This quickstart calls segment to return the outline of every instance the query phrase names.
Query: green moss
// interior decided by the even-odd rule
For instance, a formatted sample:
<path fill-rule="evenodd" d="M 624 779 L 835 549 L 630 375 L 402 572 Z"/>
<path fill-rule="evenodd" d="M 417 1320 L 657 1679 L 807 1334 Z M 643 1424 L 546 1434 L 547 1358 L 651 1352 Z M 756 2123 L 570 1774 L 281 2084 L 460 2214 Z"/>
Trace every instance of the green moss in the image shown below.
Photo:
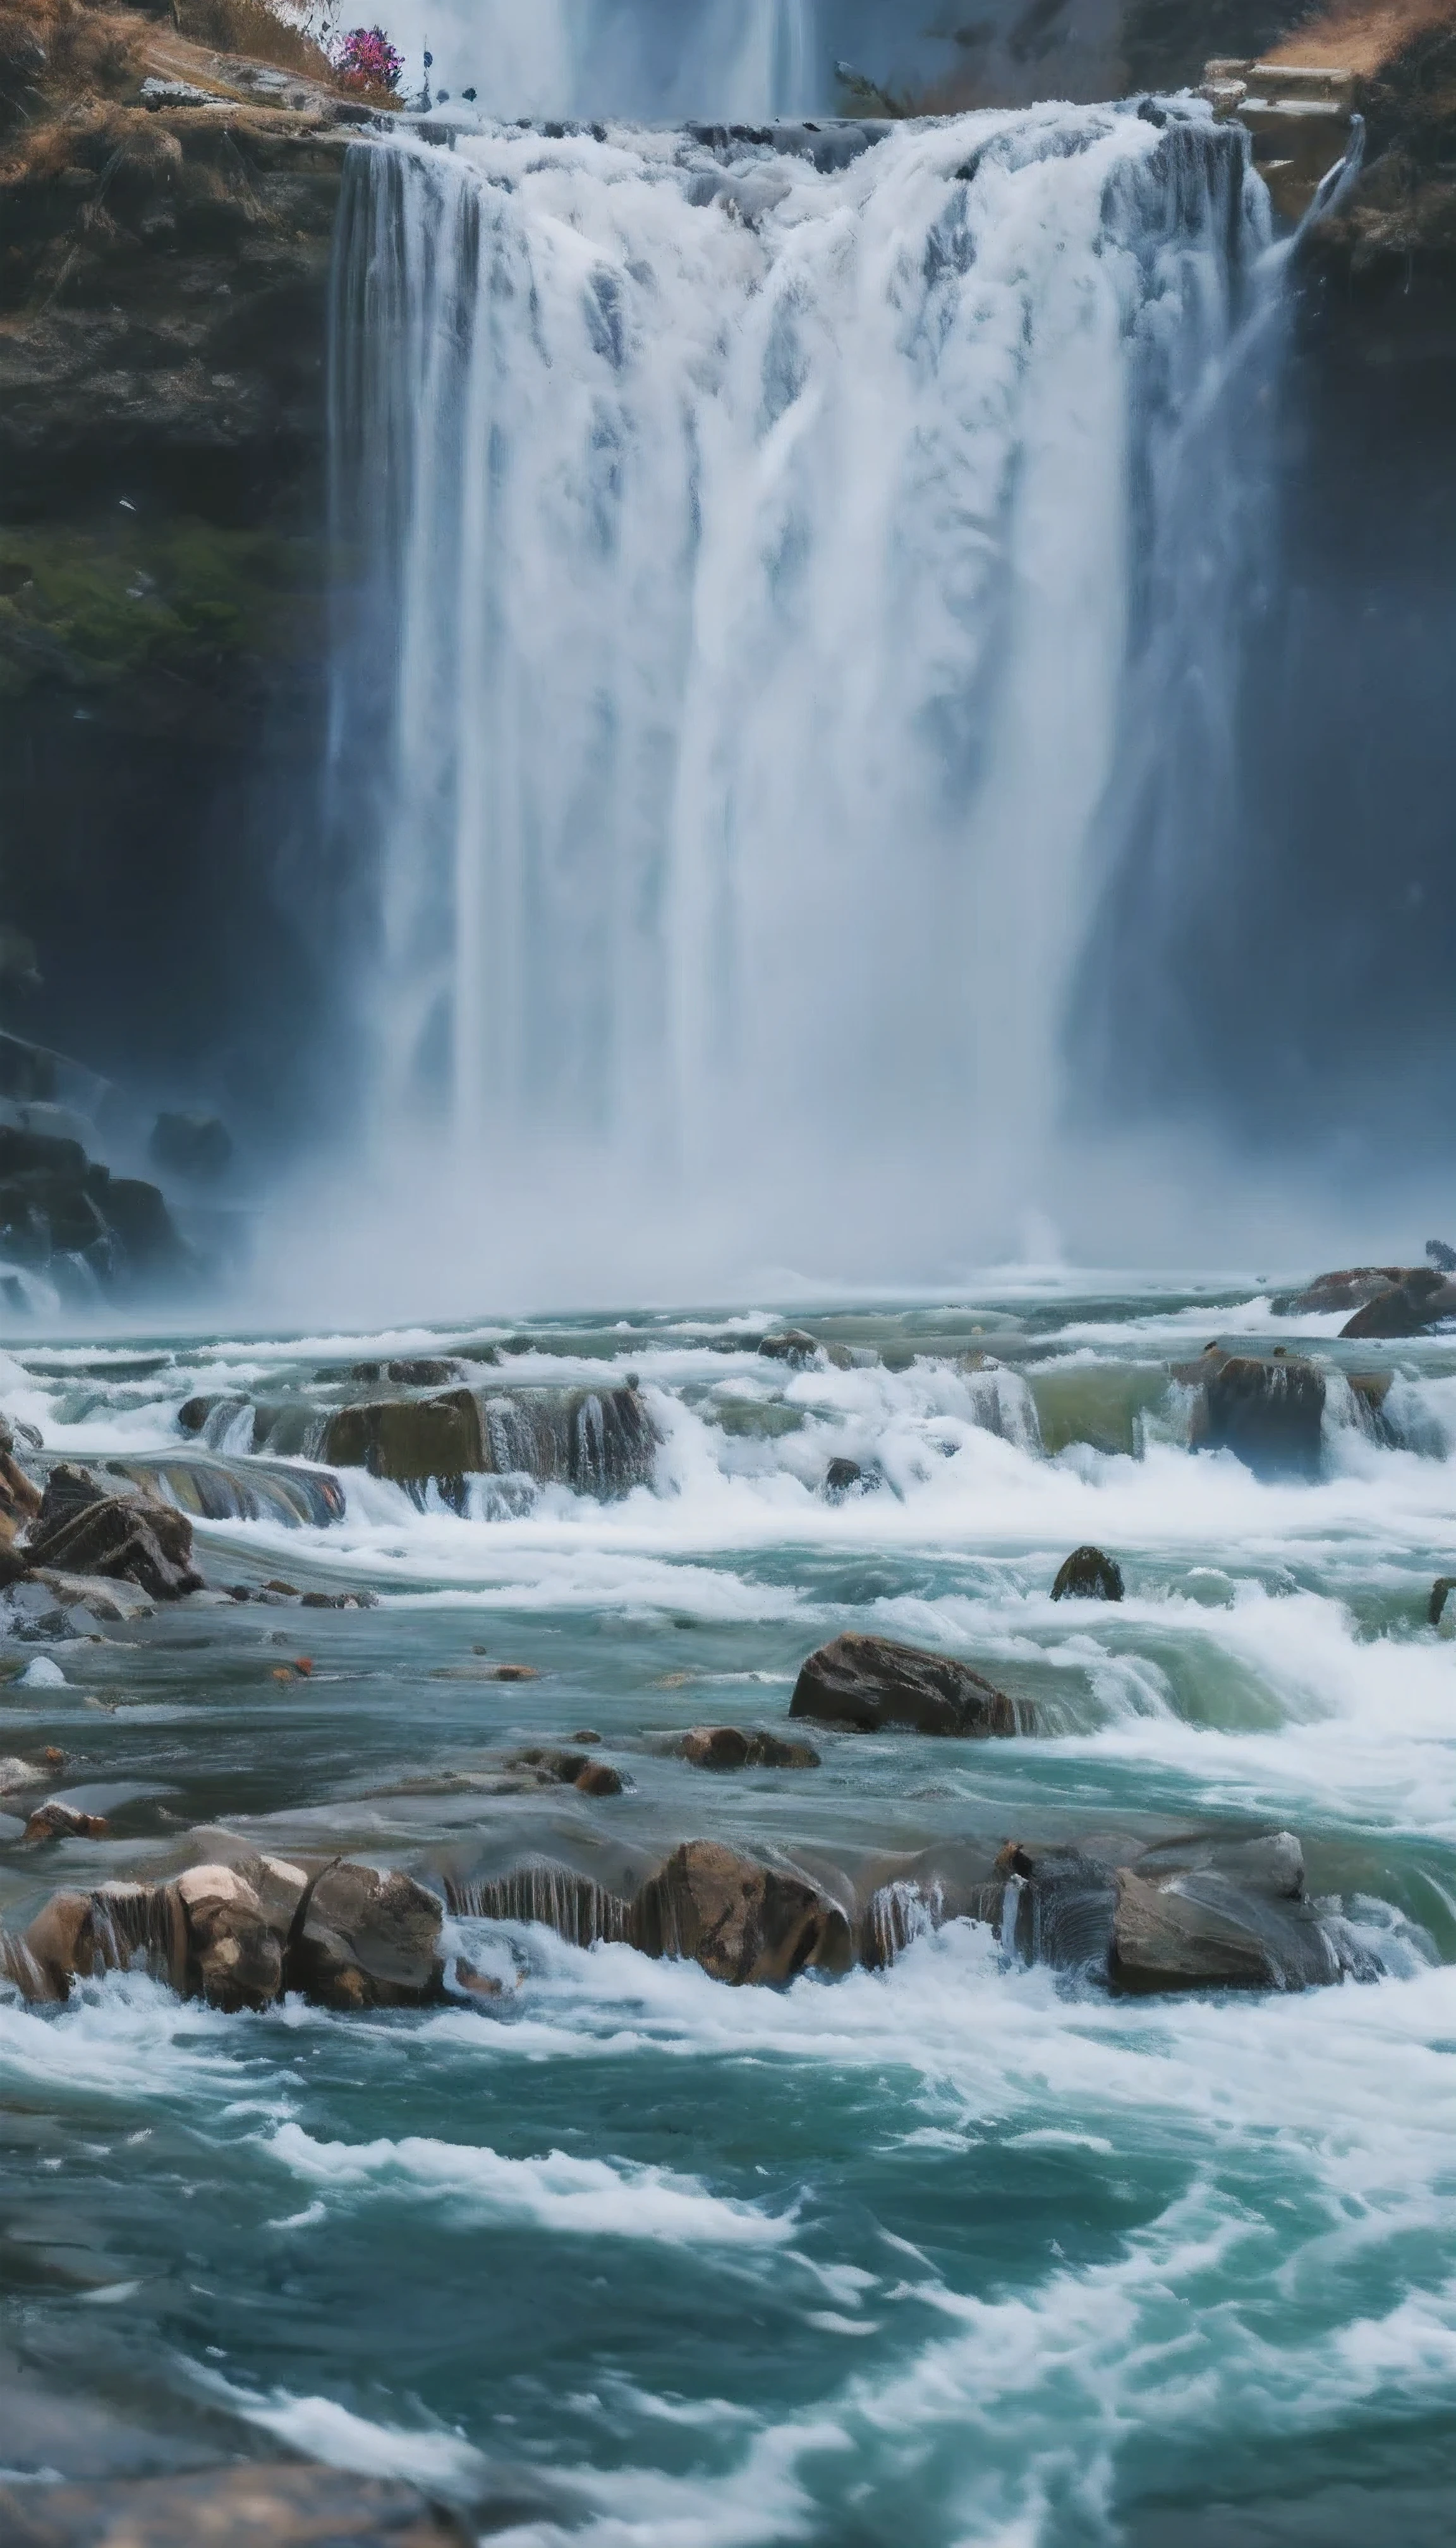
<path fill-rule="evenodd" d="M 140 674 L 158 671 L 205 683 L 246 656 L 270 657 L 308 651 L 318 642 L 325 579 L 323 544 L 314 539 L 288 539 L 267 531 L 226 529 L 194 519 L 180 518 L 162 523 L 127 522 L 112 531 L 46 526 L 0 530 L 0 690 L 13 695 L 45 680 L 84 686 L 107 685 Z"/>

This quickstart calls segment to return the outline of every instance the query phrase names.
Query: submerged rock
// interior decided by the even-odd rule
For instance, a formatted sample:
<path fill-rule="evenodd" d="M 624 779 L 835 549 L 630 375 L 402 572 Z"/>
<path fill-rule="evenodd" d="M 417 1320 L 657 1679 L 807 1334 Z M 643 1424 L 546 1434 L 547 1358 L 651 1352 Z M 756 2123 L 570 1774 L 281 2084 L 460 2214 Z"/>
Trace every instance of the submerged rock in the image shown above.
<path fill-rule="evenodd" d="M 682 1757 L 694 1766 L 717 1771 L 756 1767 L 805 1769 L 821 1767 L 820 1756 L 807 1744 L 788 1742 L 765 1730 L 744 1731 L 732 1726 L 700 1726 L 692 1729 L 683 1737 L 680 1747 Z"/>
<path fill-rule="evenodd" d="M 733 1984 L 784 1984 L 809 1967 L 838 1973 L 849 1969 L 854 1954 L 851 1925 L 840 1907 L 801 1874 L 761 1864 L 713 1841 L 694 1841 L 682 1846 L 642 1887 L 632 1908 L 631 1942 L 650 1956 L 693 1959 L 714 1978 Z"/>
<path fill-rule="evenodd" d="M 968 1737 L 1011 1736 L 1023 1730 L 1024 1709 L 967 1665 L 954 1658 L 852 1631 L 817 1649 L 801 1667 L 790 1705 L 790 1714 L 861 1732 L 902 1727 L 928 1734 Z"/>
<path fill-rule="evenodd" d="M 466 2548 L 472 2532 L 404 2483 L 295 2461 L 273 2465 L 251 2461 L 221 2469 L 149 2478 L 108 2478 L 80 2484 L 0 2486 L 0 2535 L 10 2548 Z"/>
<path fill-rule="evenodd" d="M 1097 1599 L 1119 1602 L 1124 1598 L 1125 1587 L 1121 1567 L 1101 1550 L 1090 1544 L 1084 1544 L 1072 1552 L 1062 1563 L 1053 1582 L 1050 1597 L 1056 1602 L 1068 1597 Z"/>
<path fill-rule="evenodd" d="M 61 1462 L 49 1472 L 43 1501 L 23 1542 L 29 1568 L 84 1576 L 117 1577 L 136 1583 L 155 1600 L 172 1599 L 202 1588 L 203 1579 L 192 1567 L 192 1527 L 186 1516 L 156 1498 L 109 1493 L 89 1471 Z"/>
<path fill-rule="evenodd" d="M 1299 1475 L 1314 1478 L 1320 1466 L 1325 1394 L 1324 1376 L 1311 1360 L 1278 1351 L 1267 1361 L 1252 1356 L 1230 1355 L 1214 1345 L 1195 1364 L 1176 1367 L 1174 1377 L 1197 1390 L 1190 1425 L 1190 1443 L 1192 1448 L 1228 1448 L 1257 1476 Z"/>

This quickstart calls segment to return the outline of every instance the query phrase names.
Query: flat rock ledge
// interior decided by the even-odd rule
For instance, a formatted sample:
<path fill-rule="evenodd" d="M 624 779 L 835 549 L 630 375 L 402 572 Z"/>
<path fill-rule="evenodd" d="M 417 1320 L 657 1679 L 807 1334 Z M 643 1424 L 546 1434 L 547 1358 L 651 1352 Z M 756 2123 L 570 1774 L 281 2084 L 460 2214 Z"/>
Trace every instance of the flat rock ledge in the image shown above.
<path fill-rule="evenodd" d="M 157 2478 L 110 2480 L 94 2483 L 0 2486 L 0 2538 L 7 2548 L 196 2548 L 204 2541 L 212 2548 L 464 2548 L 472 2535 L 454 2516 L 433 2506 L 410 2486 L 304 2463 L 251 2464 Z"/>

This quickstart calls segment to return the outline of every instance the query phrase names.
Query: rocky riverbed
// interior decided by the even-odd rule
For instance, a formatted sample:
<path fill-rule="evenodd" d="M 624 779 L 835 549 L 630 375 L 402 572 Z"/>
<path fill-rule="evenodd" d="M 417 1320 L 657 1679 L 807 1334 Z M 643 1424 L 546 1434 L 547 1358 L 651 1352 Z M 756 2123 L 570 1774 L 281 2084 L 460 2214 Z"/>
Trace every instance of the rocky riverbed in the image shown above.
<path fill-rule="evenodd" d="M 4 2325 L 35 2436 L 3 2429 L 18 2521 L 186 2520 L 199 2462 L 242 2462 L 280 2540 L 306 2535 L 314 2486 L 369 2539 L 431 2523 L 588 2539 L 653 2502 L 691 2526 L 723 2500 L 746 2540 L 892 2523 L 908 2449 L 927 2539 L 986 2538 L 1037 2491 L 1042 2537 L 1071 2543 L 1082 2515 L 1059 2479 L 1068 2430 L 1126 2535 L 1151 2543 L 1220 2502 L 1287 2537 L 1271 2473 L 1343 2434 L 1347 2492 L 1320 2518 L 1350 2548 L 1388 2445 L 1448 2272 L 1440 2203 L 1456 1872 L 1446 1804 L 1454 1652 L 1431 1584 L 1451 1569 L 1453 1345 L 1443 1334 L 1345 1340 L 1349 1301 L 1304 1311 L 1283 1291 L 994 1292 L 957 1306 L 565 1320 L 368 1336 L 31 1348 L 0 1370 L 24 1470 L 58 1518 L 85 1471 L 110 1502 L 113 1575 L 26 1564 L 40 1511 L 17 1518 L 0 1646 Z M 137 1585 L 131 1542 L 153 1498 L 191 1530 L 196 1590 Z M 530 1466 L 457 1470 L 455 1437 L 376 1412 L 446 1406 Z M 618 1452 L 571 1475 L 568 1454 L 619 1396 L 634 1411 Z M 1206 1350 L 1267 1382 L 1209 1397 Z M 1259 1414 L 1240 1443 L 1209 1438 L 1208 1407 Z M 1269 2438 L 1247 2459 L 1238 2436 L 1256 2375 Z M 1345 2367 L 1327 2412 L 1313 2360 Z M 1289 2364 L 1269 2388 L 1269 2325 Z"/>

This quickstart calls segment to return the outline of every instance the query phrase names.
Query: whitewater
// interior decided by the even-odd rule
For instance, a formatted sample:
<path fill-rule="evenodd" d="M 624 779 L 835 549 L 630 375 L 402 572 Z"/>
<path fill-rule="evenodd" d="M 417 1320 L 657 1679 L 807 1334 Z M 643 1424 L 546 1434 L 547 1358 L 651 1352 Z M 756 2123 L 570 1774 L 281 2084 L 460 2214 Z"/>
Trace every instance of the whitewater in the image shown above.
<path fill-rule="evenodd" d="M 1456 2223 L 1448 2148 L 1456 2108 L 1456 1645 L 1425 1609 L 1456 1536 L 1456 1344 L 1351 1345 L 1264 1289 L 1004 1273 L 951 1302 L 791 1304 L 815 1342 L 795 1365 L 758 1350 L 786 1321 L 777 1304 L 286 1336 L 10 1346 L 0 1396 L 56 1452 L 100 1462 L 210 1463 L 235 1484 L 318 1474 L 308 1428 L 363 1390 L 352 1368 L 432 1355 L 485 1397 L 637 1388 L 658 1437 L 649 1477 L 605 1500 L 521 1475 L 471 1480 L 464 1502 L 345 1469 L 340 1518 L 196 1518 L 208 1592 L 132 1625 L 10 1624 L 0 1751 L 66 1755 L 53 1792 L 109 1819 L 109 1838 L 27 1851 L 4 1798 L 0 1921 L 16 1925 L 54 1884 L 169 1870 L 217 1843 L 432 1868 L 545 1858 L 612 1878 L 701 1835 L 821 1868 L 985 1841 L 1291 1829 L 1303 1842 L 1312 1895 L 1366 1974 L 1321 1990 L 1120 2000 L 1097 1977 L 1027 1962 L 993 1924 L 921 1919 L 886 1968 L 742 1991 L 615 1943 L 581 1949 L 527 1919 L 452 1918 L 446 1944 L 506 1994 L 409 2014 L 220 2016 L 136 1972 L 82 1985 L 59 2013 L 0 2004 L 7 2342 L 24 2362 L 154 2438 L 204 2431 L 412 2478 L 510 2543 L 773 2543 L 1360 2542 L 1443 2536 L 1456 2341 Z M 779 1723 L 804 1655 L 848 1627 L 958 1655 L 1039 1706 L 1037 1733 L 1000 1743 L 815 1732 L 822 1769 L 704 1774 L 676 1748 L 694 1723 Z M 1313 1353 L 1328 1384 L 1318 1475 L 1259 1480 L 1228 1451 L 1193 1451 L 1180 1368 L 1212 1342 Z M 623 1792 L 517 1791 L 500 1774 L 513 1747 L 590 1730 Z M 1123 1603 L 1051 1602 L 1055 1566 L 1085 1539 L 1118 1556 Z M 1389 1375 L 1379 1436 L 1344 1373 Z M 372 1608 L 299 1608 L 313 1589 L 376 1594 Z M 856 1461 L 861 1491 L 829 1496 L 829 1461 Z"/>

